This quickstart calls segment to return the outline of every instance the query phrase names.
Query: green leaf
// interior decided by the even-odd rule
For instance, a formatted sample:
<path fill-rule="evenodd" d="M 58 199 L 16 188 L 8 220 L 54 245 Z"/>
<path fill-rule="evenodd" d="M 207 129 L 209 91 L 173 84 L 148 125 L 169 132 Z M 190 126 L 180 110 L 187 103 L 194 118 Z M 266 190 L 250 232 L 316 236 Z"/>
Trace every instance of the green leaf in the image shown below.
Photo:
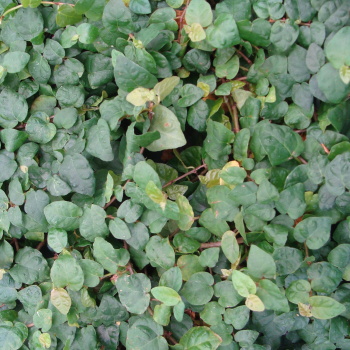
<path fill-rule="evenodd" d="M 3 89 L 0 94 L 0 117 L 7 121 L 12 122 L 11 125 L 16 126 L 18 122 L 22 122 L 27 116 L 28 110 L 28 106 L 26 100 L 21 96 L 17 93 L 9 89 Z"/>
<path fill-rule="evenodd" d="M 71 307 L 72 302 L 70 297 L 66 290 L 62 288 L 53 288 L 50 295 L 50 300 L 53 306 L 59 310 L 61 314 L 67 315 Z"/>
<path fill-rule="evenodd" d="M 13 279 L 17 282 L 21 283 L 32 284 L 36 282 L 41 282 L 48 278 L 49 274 L 49 268 L 47 262 L 39 251 L 29 247 L 24 248 L 19 250 L 15 257 L 15 265 L 11 269 L 9 273 Z"/>
<path fill-rule="evenodd" d="M 51 203 L 44 208 L 44 212 L 46 219 L 51 226 L 55 228 L 62 229 L 69 231 L 79 228 L 80 218 L 83 214 L 83 210 L 76 205 L 70 202 L 64 201 L 57 201 L 52 203 Z"/>
<path fill-rule="evenodd" d="M 44 29 L 44 21 L 41 13 L 36 7 L 35 9 L 29 8 L 25 9 L 21 8 L 17 12 L 12 22 L 16 31 L 21 38 L 28 41 L 33 39 L 40 35 Z"/>
<path fill-rule="evenodd" d="M 202 214 L 199 220 L 199 223 L 210 231 L 215 235 L 219 237 L 223 237 L 222 236 L 225 232 L 229 231 L 229 227 L 226 221 L 217 217 L 214 212 L 213 209 L 206 209 Z"/>
<path fill-rule="evenodd" d="M 326 293 L 328 294 L 334 291 L 342 280 L 342 272 L 336 267 L 326 262 L 318 262 L 320 263 L 315 263 L 310 266 L 307 271 L 308 277 L 311 282 L 311 288 L 315 291 L 321 293 Z"/>
<path fill-rule="evenodd" d="M 247 20 L 240 21 L 237 23 L 239 34 L 243 40 L 247 40 L 249 42 L 253 45 L 256 45 L 260 47 L 266 47 L 270 45 L 270 38 L 271 26 L 269 22 L 261 18 L 258 18 L 251 23 Z"/>
<path fill-rule="evenodd" d="M 293 45 L 297 38 L 299 33 L 299 29 L 296 24 L 292 23 L 288 20 L 284 21 L 286 22 L 277 21 L 272 25 L 270 38 L 271 42 L 279 52 L 285 52 Z"/>
<path fill-rule="evenodd" d="M 15 172 L 17 168 L 17 163 L 12 159 L 3 154 L 0 154 L 0 165 L 2 170 L 0 176 L 0 182 L 3 182 L 11 178 L 11 177 Z"/>
<path fill-rule="evenodd" d="M 255 127 L 251 142 L 252 142 L 252 148 L 255 154 L 267 155 L 272 165 L 279 165 L 291 158 L 299 156 L 304 149 L 304 146 L 301 137 L 290 129 L 289 127 L 272 124 L 266 121 L 261 122 Z"/>
<path fill-rule="evenodd" d="M 93 246 L 93 254 L 96 259 L 105 269 L 111 273 L 116 273 L 119 266 L 125 266 L 128 262 L 130 257 L 128 253 L 125 249 L 114 249 L 112 245 L 101 237 L 96 237 Z"/>
<path fill-rule="evenodd" d="M 28 121 L 25 129 L 28 135 L 29 140 L 40 144 L 45 144 L 51 141 L 55 135 L 57 130 L 54 124 L 50 123 L 49 122 L 48 120 L 44 120 L 40 118 L 32 116 L 31 116 Z"/>
<path fill-rule="evenodd" d="M 184 334 L 181 338 L 179 343 L 183 348 L 185 350 L 192 350 L 206 348 L 213 350 L 217 349 L 223 340 L 215 333 L 207 327 L 200 326 L 192 328 Z"/>
<path fill-rule="evenodd" d="M 68 241 L 67 232 L 64 230 L 54 228 L 49 230 L 48 235 L 48 244 L 55 252 L 60 253 L 67 245 Z"/>
<path fill-rule="evenodd" d="M 131 238 L 131 234 L 129 229 L 125 222 L 123 221 L 119 218 L 114 218 L 114 220 L 111 220 L 109 223 L 109 229 L 113 236 L 118 239 L 125 240 L 129 239 Z"/>
<path fill-rule="evenodd" d="M 224 313 L 225 309 L 225 308 L 221 306 L 216 302 L 211 302 L 205 305 L 204 310 L 200 313 L 200 315 L 204 322 L 205 322 L 210 325 L 215 325 L 219 324 L 222 320 L 222 314 Z"/>
<path fill-rule="evenodd" d="M 93 242 L 96 237 L 100 237 L 105 238 L 108 234 L 108 228 L 105 222 L 106 214 L 102 208 L 98 206 L 93 204 L 90 208 L 85 208 L 79 224 L 79 230 L 82 236 L 89 241 Z"/>
<path fill-rule="evenodd" d="M 75 11 L 80 14 L 83 14 L 87 12 L 93 6 L 94 0 L 78 0 L 75 4 Z"/>
<path fill-rule="evenodd" d="M 182 96 L 178 101 L 178 105 L 181 107 L 188 107 L 192 105 L 197 102 L 200 98 L 202 98 L 204 94 L 203 90 L 196 86 L 191 84 L 185 84 L 181 89 L 181 96 Z"/>
<path fill-rule="evenodd" d="M 77 13 L 77 12 L 73 6 L 66 4 L 59 6 L 58 9 L 56 19 L 57 26 L 64 27 L 68 25 L 72 25 L 81 21 L 83 19 L 82 18 L 81 14 Z"/>
<path fill-rule="evenodd" d="M 179 291 L 182 285 L 182 276 L 180 268 L 176 266 L 171 268 L 167 270 L 162 274 L 160 279 L 159 282 L 159 286 L 162 286 L 170 288 L 176 291 L 177 292 Z"/>
<path fill-rule="evenodd" d="M 326 100 L 332 103 L 340 103 L 348 94 L 350 90 L 349 84 L 345 84 L 342 80 L 340 76 L 339 71 L 333 67 L 329 62 L 320 69 L 316 76 L 318 87 L 324 95 Z"/>
<path fill-rule="evenodd" d="M 130 0 L 129 6 L 130 10 L 137 14 L 142 15 L 151 13 L 151 6 L 149 2 L 149 0 Z"/>
<path fill-rule="evenodd" d="M 166 305 L 167 304 L 159 304 L 161 305 L 156 305 L 154 309 L 154 313 L 153 318 L 157 323 L 161 325 L 166 326 L 169 324 L 171 315 L 171 307 Z"/>
<path fill-rule="evenodd" d="M 314 43 L 312 43 L 309 47 L 307 52 L 306 59 L 306 65 L 310 72 L 313 73 L 317 73 L 320 69 L 325 63 L 325 56 L 324 52 L 321 47 Z"/>
<path fill-rule="evenodd" d="M 232 264 L 236 262 L 239 257 L 240 253 L 239 252 L 239 246 L 237 242 L 237 240 L 233 231 L 228 231 L 223 234 L 221 241 L 222 246 L 221 246 L 224 253 L 227 258 Z M 253 294 L 255 293 L 250 293 Z"/>
<path fill-rule="evenodd" d="M 162 186 L 160 181 L 159 176 L 152 166 L 148 163 L 144 161 L 143 161 L 136 163 L 134 170 L 134 180 L 138 186 L 140 186 L 144 190 L 149 182 L 149 181 L 153 181 L 156 186 L 157 186 L 160 190 Z"/>
<path fill-rule="evenodd" d="M 289 187 L 281 192 L 279 200 L 276 203 L 276 209 L 282 214 L 288 214 L 291 218 L 295 220 L 304 214 L 306 207 L 304 191 L 304 186 L 302 183 L 298 183 Z"/>
<path fill-rule="evenodd" d="M 276 265 L 271 255 L 267 253 L 256 245 L 252 245 L 249 252 L 247 265 L 249 274 L 253 277 L 258 278 L 263 278 L 261 277 L 270 278 L 274 278 L 276 273 Z"/>
<path fill-rule="evenodd" d="M 59 257 L 54 263 L 51 269 L 50 276 L 55 287 L 60 288 L 66 287 L 70 289 L 75 291 L 79 291 L 83 286 L 84 278 L 83 272 L 80 266 L 76 260 L 70 255 L 63 253 Z"/>
<path fill-rule="evenodd" d="M 71 154 L 73 155 L 66 155 L 59 169 L 60 176 L 66 181 L 75 192 L 92 196 L 95 191 L 95 179 L 93 171 L 91 167 L 86 159 L 83 155 L 76 153 Z"/>
<path fill-rule="evenodd" d="M 269 280 L 265 279 L 260 281 L 259 282 L 259 287 L 257 291 L 257 295 L 263 303 L 266 309 L 275 311 L 280 312 L 289 312 L 289 305 L 286 297 L 280 290 L 276 284 Z"/>
<path fill-rule="evenodd" d="M 154 114 L 149 131 L 152 132 L 157 130 L 160 134 L 160 138 L 150 144 L 147 148 L 150 151 L 154 152 L 163 150 L 168 149 L 178 148 L 183 146 L 186 144 L 186 140 L 181 129 L 180 124 L 177 118 L 174 113 L 167 108 L 161 105 L 157 105 L 153 110 Z"/>
<path fill-rule="evenodd" d="M 16 51 L 14 52 L 10 52 L 5 55 L 2 64 L 4 68 L 6 68 L 8 73 L 17 73 L 23 70 L 29 61 L 30 57 L 30 55 L 24 52 Z"/>
<path fill-rule="evenodd" d="M 165 269 L 168 269 L 174 266 L 175 260 L 175 254 L 173 249 L 170 245 L 168 239 L 164 238 L 164 239 L 158 236 L 153 236 L 147 244 L 145 249 L 148 259 L 157 266 L 159 266 Z"/>
<path fill-rule="evenodd" d="M 0 132 L 1 141 L 5 144 L 5 149 L 10 152 L 14 152 L 15 151 L 27 140 L 28 136 L 25 132 L 16 130 L 14 129 L 5 129 Z"/>
<path fill-rule="evenodd" d="M 325 296 L 313 296 L 309 298 L 309 303 L 311 306 L 311 311 L 313 316 L 318 319 L 330 319 L 335 317 L 339 315 L 345 311 L 346 310 L 345 306 L 338 302 L 332 298 Z"/>
<path fill-rule="evenodd" d="M 307 246 L 311 249 L 318 249 L 325 245 L 329 239 L 330 235 L 332 220 L 330 217 L 308 217 L 297 224 L 294 231 L 294 237 L 297 241 L 302 243 L 306 241 Z"/>
<path fill-rule="evenodd" d="M 329 191 L 338 196 L 344 193 L 345 189 L 350 189 L 350 178 L 348 175 L 347 170 L 349 165 L 350 153 L 345 153 L 335 157 L 331 162 L 327 164 L 324 173 L 326 185 Z"/>
<path fill-rule="evenodd" d="M 232 282 L 234 287 L 240 296 L 247 297 L 251 294 L 256 294 L 256 285 L 254 281 L 247 275 L 237 270 L 233 270 L 231 275 L 232 277 Z"/>
<path fill-rule="evenodd" d="M 29 7 L 33 8 L 37 7 L 41 4 L 41 0 L 22 0 L 22 2 L 21 2 L 24 8 Z"/>
<path fill-rule="evenodd" d="M 33 319 L 33 320 L 35 327 L 40 328 L 41 328 L 43 332 L 45 332 L 49 331 L 52 325 L 52 311 L 49 309 L 40 309 L 34 314 Z"/>
<path fill-rule="evenodd" d="M 166 0 L 166 3 L 171 7 L 176 9 L 177 8 L 181 7 L 182 3 L 183 5 L 183 0 Z"/>
<path fill-rule="evenodd" d="M 3 347 L 4 346 L 6 349 L 11 350 L 16 350 L 22 347 L 22 335 L 19 329 L 14 326 L 4 324 L 0 326 L 0 341 Z"/>
<path fill-rule="evenodd" d="M 344 65 L 349 66 L 350 64 L 350 50 L 348 46 L 343 44 L 350 35 L 350 27 L 349 26 L 341 28 L 326 44 L 325 47 L 325 54 L 328 60 L 333 66 L 334 68 L 339 69 Z"/>
<path fill-rule="evenodd" d="M 214 47 L 221 49 L 230 47 L 239 44 L 241 40 L 236 23 L 233 17 L 230 13 L 222 13 L 217 17 L 212 25 L 206 30 L 207 36 L 207 41 Z"/>
<path fill-rule="evenodd" d="M 163 303 L 168 306 L 174 306 L 178 304 L 181 300 L 180 296 L 176 291 L 171 288 L 163 286 L 158 287 L 152 288 L 151 292 L 154 297 L 159 300 Z"/>
<path fill-rule="evenodd" d="M 209 273 L 205 272 L 198 272 L 193 274 L 192 274 L 188 280 L 185 284 L 180 292 L 181 296 L 185 297 L 188 302 L 193 305 L 203 305 L 209 302 L 213 296 L 214 292 L 213 288 L 211 287 L 214 283 L 213 277 Z"/>
<path fill-rule="evenodd" d="M 286 295 L 289 301 L 295 304 L 297 304 L 301 303 L 305 304 L 307 303 L 309 298 L 309 294 L 311 290 L 311 286 L 309 282 L 305 280 L 300 279 L 300 280 L 293 281 L 288 287 L 286 290 Z"/>
<path fill-rule="evenodd" d="M 0 268 L 2 269 L 6 269 L 10 268 L 13 262 L 14 256 L 14 251 L 11 245 L 5 240 L 4 241 L 0 243 Z"/>
<path fill-rule="evenodd" d="M 275 249 L 273 256 L 275 261 L 277 269 L 277 273 L 280 275 L 288 275 L 293 273 L 298 270 L 301 265 L 303 261 L 303 255 L 300 250 L 294 248 L 288 247 L 282 247 Z"/>
<path fill-rule="evenodd" d="M 186 10 L 185 17 L 186 23 L 190 25 L 194 23 L 199 23 L 202 27 L 206 27 L 210 25 L 212 23 L 213 17 L 212 11 L 210 5 L 206 1 L 202 0 L 192 0 Z"/>
<path fill-rule="evenodd" d="M 201 99 L 195 103 L 191 106 L 190 107 L 188 111 L 187 120 L 188 124 L 194 128 L 194 129 L 199 131 L 202 132 L 206 130 L 206 123 L 209 116 L 209 107 L 207 103 Z"/>
<path fill-rule="evenodd" d="M 239 306 L 232 309 L 226 309 L 224 315 L 225 323 L 230 324 L 236 329 L 239 330 L 245 327 L 249 319 L 249 309 L 244 305 L 240 306 Z"/>
<path fill-rule="evenodd" d="M 194 221 L 194 214 L 193 209 L 189 202 L 187 198 L 181 195 L 180 195 L 178 196 L 177 197 L 176 202 L 179 208 L 180 216 L 178 223 L 180 229 L 186 231 L 190 229 Z"/>
<path fill-rule="evenodd" d="M 120 53 L 116 54 L 116 64 L 114 67 L 114 75 L 116 83 L 118 87 L 128 92 L 140 87 L 147 88 L 153 88 L 157 82 L 157 80 L 155 76 L 142 67 L 130 60 Z"/>
<path fill-rule="evenodd" d="M 98 38 L 99 34 L 98 28 L 88 23 L 81 23 L 77 28 L 77 35 L 79 35 L 79 41 L 84 44 L 91 44 Z M 77 11 L 76 9 L 75 7 L 75 11 Z"/>
<path fill-rule="evenodd" d="M 83 271 L 84 275 L 84 285 L 88 287 L 95 287 L 100 283 L 100 279 L 103 275 L 104 270 L 102 266 L 98 263 L 92 260 L 86 259 L 82 259 L 77 261 L 80 265 Z"/>
<path fill-rule="evenodd" d="M 49 64 L 46 59 L 40 53 L 36 52 L 32 52 L 31 54 L 31 58 L 28 64 L 28 70 L 29 72 L 35 80 L 37 82 L 42 84 L 46 84 L 48 81 L 51 75 L 51 69 Z"/>
<path fill-rule="evenodd" d="M 125 275 L 118 278 L 116 284 L 116 285 L 121 303 L 125 306 L 128 311 L 133 313 L 140 314 L 144 313 L 148 306 L 150 301 L 150 297 L 151 283 L 149 279 L 146 275 L 141 273 L 137 273 L 129 276 Z"/>
<path fill-rule="evenodd" d="M 172 76 L 164 79 L 155 85 L 153 90 L 155 94 L 159 97 L 159 101 L 161 101 L 165 99 L 175 88 L 179 83 L 180 82 L 180 78 L 176 76 Z"/>

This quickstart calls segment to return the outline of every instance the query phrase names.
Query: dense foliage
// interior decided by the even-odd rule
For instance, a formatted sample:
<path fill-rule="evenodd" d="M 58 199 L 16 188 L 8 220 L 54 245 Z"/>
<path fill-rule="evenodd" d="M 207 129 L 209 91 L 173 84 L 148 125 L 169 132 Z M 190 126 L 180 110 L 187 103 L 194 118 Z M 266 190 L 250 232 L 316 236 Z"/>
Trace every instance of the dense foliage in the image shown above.
<path fill-rule="evenodd" d="M 350 70 L 350 2 L 346 0 L 187 0 L 67 0 L 67 4 L 35 0 L 0 0 L 0 169 L 0 348 L 5 350 L 34 349 L 94 350 L 99 349 L 157 350 L 316 349 L 350 349 L 350 120 L 349 116 Z"/>

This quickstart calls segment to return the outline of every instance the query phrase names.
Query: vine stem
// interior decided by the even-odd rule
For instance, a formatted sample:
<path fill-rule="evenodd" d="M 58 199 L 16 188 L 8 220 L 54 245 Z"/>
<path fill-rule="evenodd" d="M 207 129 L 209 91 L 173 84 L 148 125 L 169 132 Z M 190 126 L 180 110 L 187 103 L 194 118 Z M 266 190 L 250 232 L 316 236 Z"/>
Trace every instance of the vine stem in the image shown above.
<path fill-rule="evenodd" d="M 299 156 L 295 159 L 298 159 L 301 163 L 306 164 L 308 164 L 308 162 L 300 156 Z"/>
<path fill-rule="evenodd" d="M 170 181 L 164 185 L 163 186 L 162 188 L 168 187 L 169 186 L 181 179 L 186 177 L 191 174 L 197 173 L 198 170 L 203 168 L 207 168 L 207 166 L 206 164 L 202 164 L 194 169 L 180 176 L 175 179 Z"/>
<path fill-rule="evenodd" d="M 23 7 L 23 5 L 22 4 L 11 8 L 4 12 L 3 15 L 0 16 L 0 25 L 5 16 L 6 16 L 10 13 L 19 9 Z M 59 5 L 57 6 L 64 5 L 68 5 L 74 7 L 75 5 L 76 4 L 72 4 L 60 2 L 42 1 L 41 4 L 54 5 Z"/>
<path fill-rule="evenodd" d="M 163 336 L 171 342 L 172 342 L 173 345 L 175 345 L 179 343 L 172 337 L 172 333 L 167 331 L 165 331 L 163 335 Z"/>
<path fill-rule="evenodd" d="M 254 64 L 253 63 L 243 52 L 237 49 L 236 48 L 236 52 L 250 65 Z"/>
<path fill-rule="evenodd" d="M 237 109 L 235 105 L 231 106 L 229 99 L 227 96 L 224 96 L 224 100 L 227 107 L 229 111 L 233 121 L 233 130 L 236 134 L 237 133 L 241 130 L 240 129 L 238 117 Z"/>

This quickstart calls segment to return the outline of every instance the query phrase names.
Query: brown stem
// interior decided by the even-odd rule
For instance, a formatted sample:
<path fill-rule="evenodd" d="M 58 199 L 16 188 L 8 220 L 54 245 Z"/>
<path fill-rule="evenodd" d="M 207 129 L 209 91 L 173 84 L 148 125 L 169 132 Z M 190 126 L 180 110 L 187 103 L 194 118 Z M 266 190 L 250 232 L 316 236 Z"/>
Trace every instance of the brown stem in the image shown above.
<path fill-rule="evenodd" d="M 309 250 L 307 246 L 306 241 L 304 242 L 305 256 L 307 258 L 309 258 Z M 313 264 L 309 261 L 306 263 L 309 265 Z"/>
<path fill-rule="evenodd" d="M 227 107 L 230 113 L 233 123 L 233 131 L 236 133 L 240 131 L 237 109 L 235 105 L 231 105 L 229 98 L 230 97 L 224 96 L 224 100 Z"/>
<path fill-rule="evenodd" d="M 299 156 L 295 159 L 298 159 L 301 163 L 306 164 L 308 164 L 308 162 L 300 156 Z"/>
<path fill-rule="evenodd" d="M 242 76 L 244 77 L 240 77 L 234 80 L 243 81 L 247 80 L 247 76 Z"/>
<path fill-rule="evenodd" d="M 175 179 L 170 181 L 161 187 L 163 188 L 167 187 L 171 185 L 181 179 L 186 177 L 191 174 L 197 173 L 198 170 L 203 168 L 207 168 L 207 166 L 206 164 L 202 164 L 194 169 L 180 176 Z"/>
<path fill-rule="evenodd" d="M 111 199 L 103 208 L 104 209 L 108 208 L 111 204 L 113 204 L 116 199 L 116 198 L 114 195 Z"/>
<path fill-rule="evenodd" d="M 295 130 L 293 131 L 299 134 L 306 132 L 306 129 L 301 129 L 299 130 Z"/>
<path fill-rule="evenodd" d="M 13 242 L 15 246 L 16 251 L 20 250 L 19 249 L 19 246 L 17 238 L 15 238 L 14 237 Z"/>
<path fill-rule="evenodd" d="M 188 4 L 189 4 L 190 0 L 187 0 L 186 3 L 185 7 L 180 17 L 179 18 L 179 22 L 178 37 L 176 41 L 179 43 L 181 43 L 181 34 L 183 27 L 184 23 L 184 19 Z"/>
<path fill-rule="evenodd" d="M 147 309 L 149 313 L 152 317 L 154 314 L 154 313 L 150 306 L 149 305 Z"/>
<path fill-rule="evenodd" d="M 240 129 L 238 117 L 237 108 L 235 104 L 233 107 L 233 116 L 234 128 L 234 132 L 237 133 L 241 130 Z"/>
<path fill-rule="evenodd" d="M 132 269 L 132 265 L 130 262 L 126 265 L 126 269 L 129 271 L 130 275 L 134 274 L 133 267 Z"/>
<path fill-rule="evenodd" d="M 254 64 L 253 63 L 243 52 L 237 49 L 236 48 L 236 52 L 250 65 Z"/>
<path fill-rule="evenodd" d="M 167 340 L 168 340 L 174 345 L 175 345 L 179 343 L 172 337 L 172 333 L 167 331 L 165 331 L 163 335 Z"/>
<path fill-rule="evenodd" d="M 26 325 L 29 329 L 30 328 L 34 326 L 34 323 L 31 323 Z"/>
<path fill-rule="evenodd" d="M 107 215 L 106 218 L 113 220 L 115 219 L 115 217 L 111 215 Z"/>
<path fill-rule="evenodd" d="M 44 241 L 40 242 L 37 246 L 36 248 L 37 250 L 41 250 L 41 249 L 46 243 L 46 239 L 45 237 Z"/>
<path fill-rule="evenodd" d="M 321 145 L 325 152 L 328 154 L 330 153 L 330 151 L 322 142 Z"/>

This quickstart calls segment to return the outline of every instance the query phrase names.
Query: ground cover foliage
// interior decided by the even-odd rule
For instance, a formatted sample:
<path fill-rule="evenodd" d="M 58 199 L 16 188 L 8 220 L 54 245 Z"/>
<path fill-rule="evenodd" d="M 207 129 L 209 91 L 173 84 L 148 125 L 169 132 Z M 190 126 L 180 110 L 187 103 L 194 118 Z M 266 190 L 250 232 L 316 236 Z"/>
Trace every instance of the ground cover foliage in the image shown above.
<path fill-rule="evenodd" d="M 349 117 L 350 45 L 349 0 L 224 0 L 220 1 L 184 0 L 82 0 L 57 3 L 34 0 L 0 0 L 0 141 L 0 347 L 7 350 L 44 349 L 214 350 L 259 349 L 349 349 L 350 287 L 350 121 Z"/>

